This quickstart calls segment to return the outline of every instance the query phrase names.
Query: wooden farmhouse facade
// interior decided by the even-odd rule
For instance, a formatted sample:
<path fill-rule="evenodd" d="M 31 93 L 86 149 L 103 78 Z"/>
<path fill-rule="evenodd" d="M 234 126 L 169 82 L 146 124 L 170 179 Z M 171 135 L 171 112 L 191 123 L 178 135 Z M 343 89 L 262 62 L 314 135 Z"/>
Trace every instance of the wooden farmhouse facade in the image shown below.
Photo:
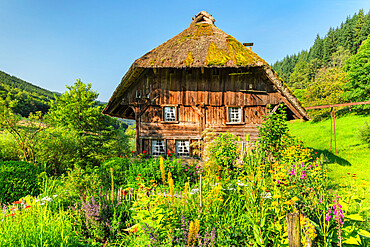
<path fill-rule="evenodd" d="M 258 126 L 262 124 L 263 116 L 269 113 L 268 106 L 272 112 L 282 103 L 286 105 L 288 119 L 309 119 L 308 115 L 295 96 L 265 61 L 255 54 L 251 49 L 216 27 L 212 16 L 202 10 L 192 21 L 190 27 L 171 39 L 146 54 L 134 62 L 113 94 L 102 113 L 116 117 L 136 120 L 136 126 L 137 154 L 145 151 L 155 156 L 164 154 L 168 152 L 174 152 L 179 156 L 188 156 L 190 152 L 189 145 L 193 142 L 199 140 L 204 129 L 212 128 L 217 132 L 224 132 L 228 131 L 244 140 L 248 134 L 252 142 L 258 138 Z"/>

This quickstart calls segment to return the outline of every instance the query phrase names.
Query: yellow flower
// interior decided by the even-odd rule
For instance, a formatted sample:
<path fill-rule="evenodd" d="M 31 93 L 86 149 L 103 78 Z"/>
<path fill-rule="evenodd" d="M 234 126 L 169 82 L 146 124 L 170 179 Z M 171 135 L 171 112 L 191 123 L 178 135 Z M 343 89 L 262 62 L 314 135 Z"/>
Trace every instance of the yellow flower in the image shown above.
<path fill-rule="evenodd" d="M 290 199 L 293 201 L 294 201 L 294 202 L 299 200 L 295 195 L 294 197 Z"/>
<path fill-rule="evenodd" d="M 275 194 L 273 195 L 273 199 L 277 199 L 281 198 L 281 195 Z"/>
<path fill-rule="evenodd" d="M 278 202 L 277 201 L 273 201 L 271 205 L 274 206 L 278 206 Z"/>

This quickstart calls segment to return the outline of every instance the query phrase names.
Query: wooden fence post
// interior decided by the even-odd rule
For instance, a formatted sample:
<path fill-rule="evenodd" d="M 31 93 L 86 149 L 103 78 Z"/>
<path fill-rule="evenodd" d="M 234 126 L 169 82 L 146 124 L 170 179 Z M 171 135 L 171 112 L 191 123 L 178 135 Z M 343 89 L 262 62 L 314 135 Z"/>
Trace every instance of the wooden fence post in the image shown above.
<path fill-rule="evenodd" d="M 289 247 L 301 247 L 300 227 L 300 217 L 299 213 L 290 213 L 286 215 L 287 222 L 287 226 L 289 243 Z"/>

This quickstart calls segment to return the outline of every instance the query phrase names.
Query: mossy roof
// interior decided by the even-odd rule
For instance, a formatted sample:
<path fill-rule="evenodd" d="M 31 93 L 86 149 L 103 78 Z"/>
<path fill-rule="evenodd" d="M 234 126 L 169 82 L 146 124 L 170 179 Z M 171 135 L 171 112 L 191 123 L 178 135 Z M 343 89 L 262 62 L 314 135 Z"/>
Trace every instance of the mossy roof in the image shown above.
<path fill-rule="evenodd" d="M 246 47 L 232 36 L 227 34 L 213 24 L 205 22 L 195 22 L 193 21 L 190 26 L 182 32 L 138 59 L 133 63 L 133 67 L 150 68 L 162 68 L 201 67 L 235 67 L 258 66 L 267 65 L 266 62 L 250 49 Z M 193 59 L 189 64 L 189 54 L 192 54 Z"/>

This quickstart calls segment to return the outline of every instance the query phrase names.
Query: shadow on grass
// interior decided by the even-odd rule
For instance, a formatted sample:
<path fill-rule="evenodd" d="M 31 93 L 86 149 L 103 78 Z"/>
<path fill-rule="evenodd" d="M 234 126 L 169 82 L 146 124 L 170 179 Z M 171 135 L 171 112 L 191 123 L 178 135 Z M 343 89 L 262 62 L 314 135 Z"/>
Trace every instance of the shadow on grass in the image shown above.
<path fill-rule="evenodd" d="M 336 155 L 332 152 L 327 150 L 322 150 L 313 148 L 311 149 L 315 150 L 313 151 L 318 153 L 318 154 L 320 158 L 322 154 L 325 156 L 326 160 L 325 162 L 328 163 L 336 163 L 340 165 L 341 166 L 352 166 L 352 164 L 347 160 L 340 157 Z"/>

